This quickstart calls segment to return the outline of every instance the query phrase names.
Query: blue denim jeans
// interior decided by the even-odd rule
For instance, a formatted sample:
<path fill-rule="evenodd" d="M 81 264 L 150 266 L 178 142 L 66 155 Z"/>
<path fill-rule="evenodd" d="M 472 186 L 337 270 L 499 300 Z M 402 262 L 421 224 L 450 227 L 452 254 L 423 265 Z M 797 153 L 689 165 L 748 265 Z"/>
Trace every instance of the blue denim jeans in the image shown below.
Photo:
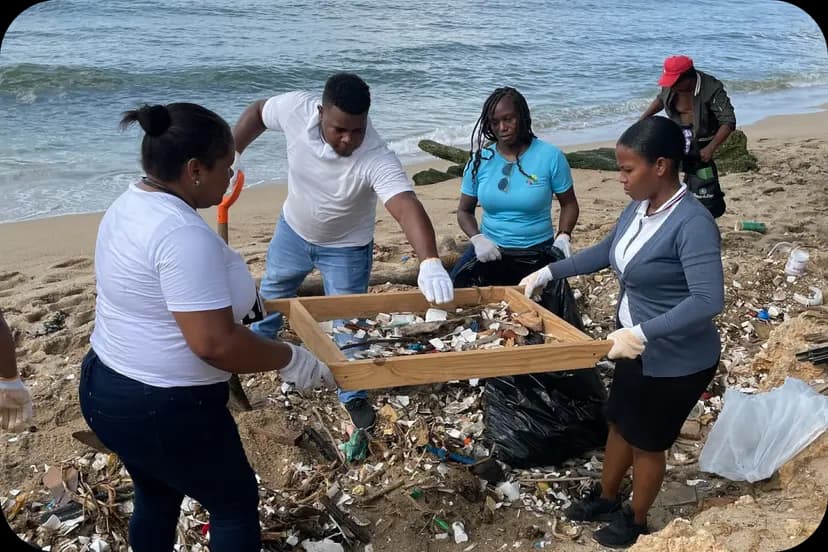
<path fill-rule="evenodd" d="M 465 251 L 455 263 L 450 274 L 453 282 L 460 270 L 465 264 L 471 260 L 476 257 L 474 246 L 471 244 L 469 244 Z"/>
<path fill-rule="evenodd" d="M 172 552 L 174 545 L 181 504 L 185 495 L 197 500 L 210 514 L 210 549 L 214 552 L 260 552 L 261 536 L 258 513 L 258 489 L 254 473 L 246 458 L 235 422 L 226 405 L 230 389 L 226 383 L 199 386 L 163 388 L 147 385 L 110 370 L 90 348 L 82 363 L 79 398 L 82 413 L 88 425 L 103 443 L 120 457 L 134 484 L 134 510 L 129 523 L 129 541 L 134 552 Z"/>
<path fill-rule="evenodd" d="M 269 300 L 296 296 L 297 291 L 307 275 L 315 268 L 322 274 L 325 295 L 358 294 L 367 292 L 373 258 L 373 241 L 365 246 L 343 247 L 329 247 L 316 245 L 306 241 L 290 228 L 284 217 L 280 215 L 267 255 L 265 273 L 261 281 L 260 294 L 263 299 Z M 275 339 L 284 322 L 280 313 L 268 314 L 262 321 L 251 324 L 250 329 L 264 338 Z M 368 395 L 363 391 L 340 391 L 339 398 L 343 403 L 354 398 L 364 398 Z M 338 344 L 343 345 L 347 339 L 346 334 L 334 334 Z M 334 325 L 341 325 L 343 321 L 335 321 Z"/>

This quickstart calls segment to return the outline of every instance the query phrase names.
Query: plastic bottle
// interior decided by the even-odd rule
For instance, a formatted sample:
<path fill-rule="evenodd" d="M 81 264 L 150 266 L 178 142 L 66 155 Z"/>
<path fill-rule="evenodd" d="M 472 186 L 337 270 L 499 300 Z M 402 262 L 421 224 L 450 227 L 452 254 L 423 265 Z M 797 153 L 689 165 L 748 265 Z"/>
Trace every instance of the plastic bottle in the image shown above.
<path fill-rule="evenodd" d="M 765 224 L 761 222 L 755 221 L 739 221 L 735 224 L 734 229 L 738 231 L 752 231 L 764 234 L 767 229 Z"/>
<path fill-rule="evenodd" d="M 809 259 L 809 253 L 804 249 L 795 246 L 790 253 L 785 268 L 785 273 L 791 276 L 801 276 L 806 270 L 807 263 Z"/>

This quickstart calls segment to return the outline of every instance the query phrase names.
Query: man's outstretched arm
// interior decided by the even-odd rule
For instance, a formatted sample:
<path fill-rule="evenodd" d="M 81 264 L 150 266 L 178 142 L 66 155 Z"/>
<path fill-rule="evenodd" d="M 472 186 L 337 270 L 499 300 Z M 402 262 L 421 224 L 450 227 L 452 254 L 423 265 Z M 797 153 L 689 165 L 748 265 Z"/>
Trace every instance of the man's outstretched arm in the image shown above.
<path fill-rule="evenodd" d="M 640 121 L 648 117 L 656 114 L 660 112 L 664 107 L 663 99 L 659 96 L 653 100 L 647 108 L 642 114 L 639 118 Z"/>
<path fill-rule="evenodd" d="M 436 303 L 445 303 L 454 299 L 453 284 L 438 255 L 434 228 L 422 204 L 416 196 L 413 191 L 405 191 L 394 195 L 384 203 L 389 213 L 397 220 L 411 245 L 420 260 L 420 266 L 418 278 L 418 287 L 428 301 Z"/>
<path fill-rule="evenodd" d="M 267 129 L 263 121 L 262 112 L 266 99 L 260 99 L 249 105 L 241 114 L 233 129 L 233 133 L 236 151 L 242 153 L 246 148 L 252 142 Z"/>

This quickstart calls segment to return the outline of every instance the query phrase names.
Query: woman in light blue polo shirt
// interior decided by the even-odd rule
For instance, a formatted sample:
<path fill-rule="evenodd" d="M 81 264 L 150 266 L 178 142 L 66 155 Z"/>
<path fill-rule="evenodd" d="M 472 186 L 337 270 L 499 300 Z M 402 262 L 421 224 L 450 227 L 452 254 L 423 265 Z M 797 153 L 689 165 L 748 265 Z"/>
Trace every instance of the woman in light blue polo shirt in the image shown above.
<path fill-rule="evenodd" d="M 623 132 L 615 147 L 621 185 L 632 200 L 622 212 L 615 227 L 601 242 L 530 274 L 520 283 L 528 296 L 552 280 L 592 273 L 611 266 L 621 284 L 616 318 L 618 329 L 606 337 L 614 343 L 608 355 L 616 363 L 607 406 L 608 431 L 601 485 L 566 511 L 569 520 L 613 522 L 594 533 L 594 538 L 604 546 L 626 547 L 647 531 L 646 516 L 660 489 L 665 471 L 665 452 L 673 445 L 686 418 L 716 374 L 721 350 L 719 334 L 713 319 L 723 308 L 724 292 L 719 229 L 710 213 L 679 180 L 679 170 L 684 153 L 684 136 L 679 125 L 664 117 L 647 117 Z M 622 510 L 618 487 L 629 468 L 633 467 L 631 508 Z"/>
<path fill-rule="evenodd" d="M 525 98 L 515 88 L 503 87 L 495 90 L 487 99 L 472 133 L 471 144 L 471 157 L 464 171 L 457 217 L 460 226 L 473 243 L 456 264 L 453 276 L 470 260 L 476 257 L 480 263 L 501 259 L 500 248 L 523 249 L 554 244 L 568 257 L 570 236 L 580 214 L 570 169 L 564 154 L 556 147 L 538 139 L 532 131 L 530 112 Z M 557 198 L 561 209 L 556 233 L 551 214 L 553 196 Z M 479 202 L 483 209 L 482 223 L 479 227 L 474 211 Z M 493 143 L 484 146 L 484 140 Z"/>

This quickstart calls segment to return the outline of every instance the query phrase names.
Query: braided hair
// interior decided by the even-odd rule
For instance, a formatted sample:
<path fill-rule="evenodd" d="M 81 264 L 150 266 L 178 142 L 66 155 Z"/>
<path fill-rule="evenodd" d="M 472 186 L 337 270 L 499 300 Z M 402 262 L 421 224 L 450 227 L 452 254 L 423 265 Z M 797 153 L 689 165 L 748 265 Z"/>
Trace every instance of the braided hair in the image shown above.
<path fill-rule="evenodd" d="M 489 142 L 496 142 L 496 137 L 492 131 L 490 124 L 490 118 L 499 102 L 506 97 L 511 98 L 519 116 L 518 143 L 523 144 L 530 144 L 535 135 L 531 127 L 531 117 L 527 102 L 522 94 L 512 87 L 497 88 L 485 101 L 480 116 L 475 124 L 471 136 L 469 156 L 472 167 L 472 181 L 476 184 L 479 167 L 482 159 L 491 159 L 491 157 L 483 158 L 484 138 Z M 530 178 L 532 177 L 523 170 L 518 156 L 517 166 L 521 173 Z"/>

